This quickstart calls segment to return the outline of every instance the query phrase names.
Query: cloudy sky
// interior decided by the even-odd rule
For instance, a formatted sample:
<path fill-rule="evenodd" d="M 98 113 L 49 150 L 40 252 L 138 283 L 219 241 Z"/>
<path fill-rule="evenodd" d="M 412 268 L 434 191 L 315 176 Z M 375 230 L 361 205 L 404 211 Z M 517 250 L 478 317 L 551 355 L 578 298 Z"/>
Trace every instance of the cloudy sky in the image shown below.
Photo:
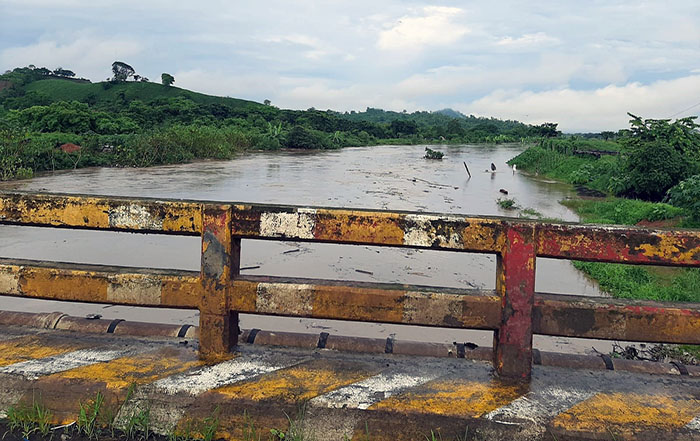
<path fill-rule="evenodd" d="M 177 86 L 207 93 L 262 101 L 267 98 L 280 108 L 363 110 L 368 106 L 401 111 L 432 110 L 450 107 L 469 114 L 520 120 L 531 123 L 555 121 L 567 132 L 626 128 L 628 111 L 648 118 L 680 117 L 700 113 L 700 0 L 646 1 L 642 0 L 460 1 L 353 0 L 198 1 L 128 0 L 0 0 L 0 71 L 30 64 L 69 69 L 96 82 L 111 76 L 110 66 L 115 59 L 129 63 L 140 74 L 157 81 L 163 71 L 175 76 Z"/>

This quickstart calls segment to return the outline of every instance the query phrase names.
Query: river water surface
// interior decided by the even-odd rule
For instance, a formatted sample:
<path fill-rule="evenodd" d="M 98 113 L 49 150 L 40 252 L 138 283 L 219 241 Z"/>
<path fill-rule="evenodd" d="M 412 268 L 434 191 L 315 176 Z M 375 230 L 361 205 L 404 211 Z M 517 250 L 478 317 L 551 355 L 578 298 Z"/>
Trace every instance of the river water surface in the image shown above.
<path fill-rule="evenodd" d="M 513 198 L 521 208 L 533 208 L 546 217 L 575 221 L 576 215 L 558 202 L 574 195 L 571 187 L 511 170 L 506 162 L 525 148 L 518 144 L 494 146 L 477 145 L 433 146 L 446 154 L 442 161 L 422 159 L 425 146 L 385 146 L 350 148 L 335 151 L 250 153 L 231 161 L 210 161 L 142 169 L 95 168 L 53 173 L 28 180 L 0 184 L 0 189 L 6 189 L 144 197 L 175 198 L 355 208 L 420 211 L 481 215 L 518 216 L 521 211 L 501 209 L 497 203 L 499 197 Z M 244 240 L 242 244 L 242 273 L 257 274 L 491 289 L 495 287 L 495 256 L 488 255 L 372 247 Z M 199 270 L 200 239 L 165 236 L 5 226 L 0 226 L 0 256 L 99 264 Z M 491 344 L 491 332 L 442 329 L 243 315 L 241 327 L 302 332 L 327 332 L 348 335 L 427 341 L 471 341 L 481 345 Z M 43 312 L 60 311 L 74 315 L 99 314 L 106 318 L 178 323 L 198 323 L 197 311 L 161 310 L 0 297 L 0 309 Z M 599 289 L 565 260 L 537 259 L 536 291 L 599 296 Z M 535 343 L 539 348 L 586 352 L 592 342 L 537 336 Z M 608 346 L 598 341 L 597 349 L 606 350 Z M 463 162 L 468 165 L 472 178 L 467 175 Z M 497 172 L 490 172 L 492 162 Z"/>

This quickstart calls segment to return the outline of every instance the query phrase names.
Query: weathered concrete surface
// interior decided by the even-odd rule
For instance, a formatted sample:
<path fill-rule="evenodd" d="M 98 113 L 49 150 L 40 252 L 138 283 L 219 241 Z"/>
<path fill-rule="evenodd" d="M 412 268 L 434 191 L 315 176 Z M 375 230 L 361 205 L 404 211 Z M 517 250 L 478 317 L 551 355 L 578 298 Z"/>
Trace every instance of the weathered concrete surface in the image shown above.
<path fill-rule="evenodd" d="M 264 438 L 271 428 L 286 430 L 291 421 L 316 440 L 368 439 L 375 440 L 422 439 L 432 431 L 446 441 L 467 434 L 467 439 L 552 440 L 700 440 L 700 379 L 692 377 L 567 369 L 535 365 L 529 385 L 505 382 L 494 377 L 489 363 L 450 358 L 412 357 L 241 345 L 229 359 L 209 364 L 198 359 L 196 341 L 174 338 L 139 338 L 6 326 L 0 326 L 0 416 L 11 406 L 24 401 L 39 400 L 52 411 L 55 424 L 75 421 L 81 403 L 87 403 L 100 391 L 105 397 L 105 411 L 112 412 L 118 422 L 124 422 L 141 410 L 148 407 L 155 429 L 164 435 L 210 417 L 218 407 L 220 425 L 217 435 L 227 439 L 241 439 L 253 426 Z"/>

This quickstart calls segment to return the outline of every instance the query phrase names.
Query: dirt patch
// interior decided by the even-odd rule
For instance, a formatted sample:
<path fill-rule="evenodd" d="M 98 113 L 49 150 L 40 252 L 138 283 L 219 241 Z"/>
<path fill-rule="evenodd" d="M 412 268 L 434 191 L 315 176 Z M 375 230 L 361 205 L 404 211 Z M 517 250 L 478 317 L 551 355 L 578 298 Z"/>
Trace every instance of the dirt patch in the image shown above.
<path fill-rule="evenodd" d="M 9 88 L 12 86 L 12 82 L 10 81 L 4 80 L 0 80 L 0 91 L 2 91 L 4 89 Z"/>
<path fill-rule="evenodd" d="M 677 218 L 661 220 L 653 221 L 646 220 L 642 220 L 635 225 L 637 226 L 652 228 L 674 228 L 679 226 L 681 222 L 682 218 L 678 217 Z"/>

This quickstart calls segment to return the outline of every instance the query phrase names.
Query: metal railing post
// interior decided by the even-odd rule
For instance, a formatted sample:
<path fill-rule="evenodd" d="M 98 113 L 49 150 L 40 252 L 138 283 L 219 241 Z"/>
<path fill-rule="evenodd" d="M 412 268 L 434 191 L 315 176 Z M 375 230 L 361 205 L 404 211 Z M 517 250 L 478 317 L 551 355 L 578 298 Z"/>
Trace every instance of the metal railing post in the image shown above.
<path fill-rule="evenodd" d="M 525 380 L 530 380 L 532 365 L 532 313 L 534 302 L 536 247 L 534 224 L 510 224 L 506 232 L 506 242 L 502 251 L 497 256 L 497 279 L 496 288 L 501 300 L 501 323 L 499 329 L 494 332 L 494 364 L 499 375 L 504 377 Z"/>
<path fill-rule="evenodd" d="M 232 238 L 231 218 L 231 205 L 204 205 L 202 215 L 203 224 L 202 233 L 201 275 L 202 283 L 202 293 L 200 301 L 200 326 L 199 330 L 200 352 L 200 358 L 215 358 L 223 356 L 228 353 L 236 346 L 238 337 L 238 313 L 230 311 L 227 294 L 233 278 L 239 274 L 240 264 L 240 239 Z"/>

